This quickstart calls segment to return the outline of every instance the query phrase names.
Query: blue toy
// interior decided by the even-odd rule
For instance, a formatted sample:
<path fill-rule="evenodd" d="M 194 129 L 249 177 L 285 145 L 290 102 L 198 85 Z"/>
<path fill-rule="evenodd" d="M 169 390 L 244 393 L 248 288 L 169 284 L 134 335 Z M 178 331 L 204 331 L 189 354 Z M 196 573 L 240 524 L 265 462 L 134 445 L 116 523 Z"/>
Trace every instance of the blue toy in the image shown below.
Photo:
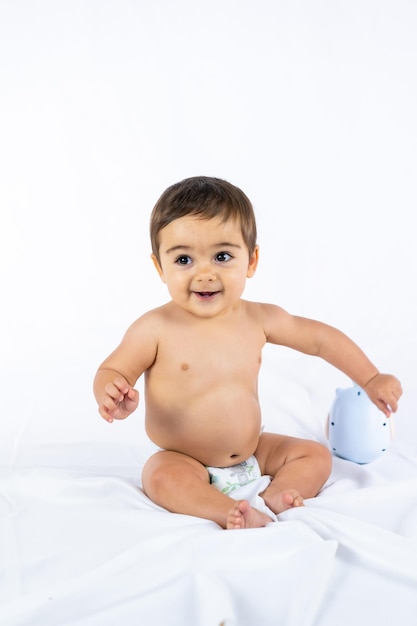
<path fill-rule="evenodd" d="M 369 463 L 383 454 L 389 447 L 391 443 L 391 425 L 388 419 L 374 404 L 368 397 L 365 391 L 355 385 L 349 388 L 336 390 L 336 395 L 329 414 L 328 435 L 331 450 L 337 456 L 361 464 Z"/>

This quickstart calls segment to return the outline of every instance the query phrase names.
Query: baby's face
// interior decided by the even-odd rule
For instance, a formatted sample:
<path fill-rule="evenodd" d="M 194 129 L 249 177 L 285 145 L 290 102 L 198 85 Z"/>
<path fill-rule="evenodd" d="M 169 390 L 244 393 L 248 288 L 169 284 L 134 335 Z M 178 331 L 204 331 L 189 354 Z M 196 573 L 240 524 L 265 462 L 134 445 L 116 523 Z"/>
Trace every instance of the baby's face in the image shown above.
<path fill-rule="evenodd" d="M 244 290 L 246 278 L 253 276 L 256 269 L 258 258 L 258 249 L 250 256 L 241 232 L 240 224 L 234 221 L 222 222 L 217 218 L 208 220 L 193 216 L 186 216 L 175 220 L 159 232 L 159 245 L 160 264 L 154 256 L 151 256 L 162 280 L 166 283 L 173 301 L 196 316 L 203 317 L 213 317 L 227 312 L 237 305 Z"/>

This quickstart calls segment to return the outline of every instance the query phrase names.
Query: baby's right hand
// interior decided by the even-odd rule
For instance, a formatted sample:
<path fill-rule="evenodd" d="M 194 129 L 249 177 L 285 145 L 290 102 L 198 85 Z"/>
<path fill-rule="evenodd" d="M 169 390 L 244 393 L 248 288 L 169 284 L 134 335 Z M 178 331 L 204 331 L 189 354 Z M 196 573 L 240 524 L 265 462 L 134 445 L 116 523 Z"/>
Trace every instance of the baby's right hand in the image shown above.
<path fill-rule="evenodd" d="M 110 423 L 115 419 L 121 420 L 126 418 L 137 408 L 139 401 L 139 395 L 138 391 L 131 387 L 123 377 L 117 377 L 114 381 L 106 384 L 104 388 L 104 392 L 102 400 L 99 407 L 99 413 L 104 419 Z"/>

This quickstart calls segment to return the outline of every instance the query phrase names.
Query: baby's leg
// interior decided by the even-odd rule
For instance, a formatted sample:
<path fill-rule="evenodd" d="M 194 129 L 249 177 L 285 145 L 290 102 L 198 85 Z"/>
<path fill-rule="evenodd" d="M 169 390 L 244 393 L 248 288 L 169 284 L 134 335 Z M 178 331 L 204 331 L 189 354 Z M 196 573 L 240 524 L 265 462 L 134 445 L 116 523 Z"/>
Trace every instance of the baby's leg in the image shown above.
<path fill-rule="evenodd" d="M 254 508 L 247 503 L 241 508 L 245 511 L 241 513 L 244 519 L 241 523 L 232 524 L 231 521 L 236 504 L 235 500 L 215 489 L 209 482 L 209 476 L 205 467 L 193 458 L 176 452 L 166 451 L 161 451 L 156 453 L 148 460 L 143 470 L 142 479 L 144 491 L 152 501 L 172 512 L 200 517 L 217 522 L 222 528 L 262 527 L 272 521 L 270 517 Z"/>
<path fill-rule="evenodd" d="M 272 476 L 272 482 L 261 495 L 270 509 L 278 514 L 289 508 L 303 505 L 303 499 L 316 496 L 330 474 L 332 459 L 330 451 L 323 445 L 313 441 L 284 436 L 270 433 L 263 433 L 260 438 L 259 444 L 255 454 L 262 473 Z"/>

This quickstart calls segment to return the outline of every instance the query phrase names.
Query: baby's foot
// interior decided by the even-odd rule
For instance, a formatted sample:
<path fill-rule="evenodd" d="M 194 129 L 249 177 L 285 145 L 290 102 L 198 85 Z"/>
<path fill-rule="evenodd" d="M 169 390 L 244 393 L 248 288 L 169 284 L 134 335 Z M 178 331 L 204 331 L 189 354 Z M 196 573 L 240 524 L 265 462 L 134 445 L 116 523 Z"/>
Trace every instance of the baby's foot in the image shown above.
<path fill-rule="evenodd" d="M 247 500 L 236 501 L 228 514 L 226 528 L 229 529 L 254 528 L 264 527 L 268 523 L 273 520 L 267 515 L 252 507 Z"/>
<path fill-rule="evenodd" d="M 271 493 L 266 490 L 264 493 L 260 494 L 265 501 L 268 507 L 277 514 L 281 513 L 291 508 L 295 507 L 304 506 L 303 498 L 297 490 L 293 489 L 287 489 L 281 492 Z"/>

